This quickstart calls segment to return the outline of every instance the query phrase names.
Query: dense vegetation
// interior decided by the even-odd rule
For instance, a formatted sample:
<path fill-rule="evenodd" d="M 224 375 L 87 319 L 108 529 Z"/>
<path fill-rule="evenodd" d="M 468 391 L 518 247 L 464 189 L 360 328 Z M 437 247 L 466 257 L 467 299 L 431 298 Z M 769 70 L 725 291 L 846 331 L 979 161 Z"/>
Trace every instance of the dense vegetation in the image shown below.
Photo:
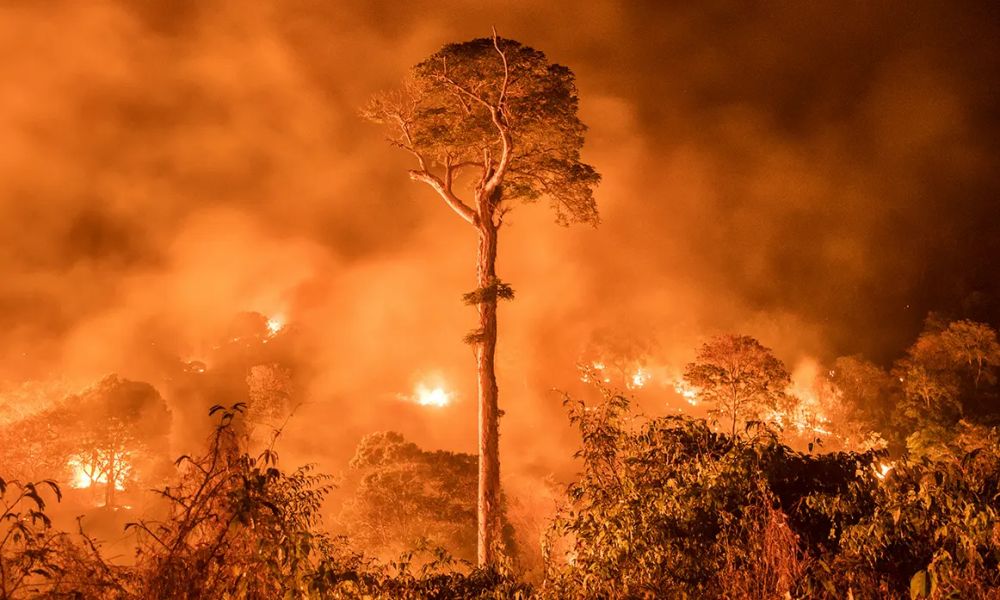
<path fill-rule="evenodd" d="M 474 569 L 476 458 L 464 454 L 424 451 L 395 433 L 373 433 L 359 444 L 347 479 L 336 482 L 307 468 L 281 469 L 273 445 L 246 423 L 250 417 L 280 419 L 289 402 L 290 375 L 276 366 L 250 371 L 248 403 L 212 410 L 216 426 L 202 455 L 181 457 L 172 469 L 158 466 L 155 449 L 169 415 L 151 387 L 115 378 L 2 429 L 5 479 L 0 480 L 0 598 L 449 598 L 645 598 L 649 597 L 724 598 L 991 598 L 1000 593 L 1000 431 L 996 428 L 999 355 L 995 330 L 981 323 L 930 321 L 927 330 L 889 371 L 856 357 L 838 359 L 826 373 L 838 407 L 827 447 L 793 447 L 777 416 L 790 401 L 780 389 L 788 382 L 783 365 L 753 338 L 730 336 L 708 341 L 687 371 L 688 381 L 712 407 L 712 420 L 638 414 L 629 398 L 599 380 L 594 399 L 565 398 L 569 418 L 580 434 L 580 474 L 566 489 L 561 508 L 547 526 L 538 576 L 524 576 L 528 549 L 513 544 L 516 521 L 506 521 L 506 556 L 497 570 Z M 103 490 L 118 479 L 112 459 L 125 453 L 140 465 L 127 476 L 159 487 L 158 502 L 124 527 L 133 542 L 134 558 L 123 559 L 79 529 L 57 525 L 51 515 L 69 489 L 53 480 L 33 476 L 47 465 L 55 465 L 54 479 L 66 481 L 61 469 L 82 450 L 69 435 L 85 419 L 105 433 L 106 462 L 92 457 L 91 468 L 108 470 Z M 325 500 L 335 491 L 349 497 L 332 520 Z M 110 515 L 141 514 L 117 510 L 106 492 L 104 500 Z M 132 444 L 132 435 L 151 442 Z"/>

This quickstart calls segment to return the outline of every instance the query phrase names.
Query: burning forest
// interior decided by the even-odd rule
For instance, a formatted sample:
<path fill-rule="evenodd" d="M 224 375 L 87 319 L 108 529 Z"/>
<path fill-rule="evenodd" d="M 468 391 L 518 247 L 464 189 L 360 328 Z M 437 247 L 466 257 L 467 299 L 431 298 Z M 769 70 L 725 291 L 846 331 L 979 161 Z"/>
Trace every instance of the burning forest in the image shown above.
<path fill-rule="evenodd" d="M 789 4 L 493 3 L 61 1 L 0 7 L 0 133 L 0 599 L 548 598 L 930 598 L 1000 598 L 1000 211 L 997 10 L 988 3 Z"/>

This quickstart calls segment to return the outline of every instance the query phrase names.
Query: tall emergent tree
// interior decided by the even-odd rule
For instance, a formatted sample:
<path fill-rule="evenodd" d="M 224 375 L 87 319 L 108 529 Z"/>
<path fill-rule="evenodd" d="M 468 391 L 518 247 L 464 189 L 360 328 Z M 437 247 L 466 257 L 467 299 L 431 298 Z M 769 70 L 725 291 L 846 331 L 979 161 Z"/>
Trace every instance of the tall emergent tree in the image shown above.
<path fill-rule="evenodd" d="M 466 338 L 476 349 L 479 401 L 478 563 L 493 564 L 499 524 L 498 394 L 494 364 L 497 335 L 497 300 L 512 298 L 511 288 L 496 276 L 498 233 L 506 214 L 519 202 L 532 202 L 544 197 L 549 201 L 560 224 L 599 222 L 593 191 L 600 178 L 594 168 L 579 159 L 586 128 L 577 116 L 578 102 L 573 73 L 566 67 L 549 62 L 544 53 L 497 35 L 491 37 L 448 45 L 414 67 L 399 89 L 375 96 L 362 114 L 387 129 L 390 143 L 414 155 L 417 168 L 409 171 L 410 179 L 427 185 L 461 218 L 473 227 L 478 236 L 477 289 L 465 296 L 467 303 L 477 305 L 480 326 Z M 467 193 L 456 190 L 460 183 L 466 184 Z"/>

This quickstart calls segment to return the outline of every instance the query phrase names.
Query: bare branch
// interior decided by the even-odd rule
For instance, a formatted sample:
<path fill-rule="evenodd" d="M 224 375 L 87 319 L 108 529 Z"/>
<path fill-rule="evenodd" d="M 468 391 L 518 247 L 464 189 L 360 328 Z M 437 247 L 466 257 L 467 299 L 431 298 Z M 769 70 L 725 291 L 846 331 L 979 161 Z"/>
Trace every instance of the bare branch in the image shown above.
<path fill-rule="evenodd" d="M 483 163 L 478 161 L 464 161 L 457 163 L 453 163 L 451 166 L 454 172 L 457 173 L 462 169 L 472 167 L 483 167 Z"/>
<path fill-rule="evenodd" d="M 426 170 L 410 170 L 409 175 L 412 180 L 422 182 L 428 185 L 438 193 L 450 208 L 455 211 L 458 215 L 471 224 L 476 225 L 478 220 L 478 214 L 454 194 L 450 189 L 450 182 L 447 186 L 440 178 Z"/>
<path fill-rule="evenodd" d="M 509 83 L 509 68 L 506 55 L 500 48 L 496 29 L 494 26 L 492 30 L 493 36 L 493 45 L 502 60 L 504 68 L 504 76 L 497 104 L 498 109 L 503 111 Z"/>
<path fill-rule="evenodd" d="M 497 167 L 484 187 L 488 190 L 493 190 L 503 180 L 512 159 L 513 141 L 508 123 L 506 118 L 505 103 L 509 82 L 510 70 L 505 52 L 500 49 L 498 36 L 494 27 L 493 32 L 493 41 L 494 47 L 501 58 L 503 65 L 504 75 L 500 90 L 498 101 L 496 107 L 490 106 L 491 118 L 501 138 L 501 156 Z"/>

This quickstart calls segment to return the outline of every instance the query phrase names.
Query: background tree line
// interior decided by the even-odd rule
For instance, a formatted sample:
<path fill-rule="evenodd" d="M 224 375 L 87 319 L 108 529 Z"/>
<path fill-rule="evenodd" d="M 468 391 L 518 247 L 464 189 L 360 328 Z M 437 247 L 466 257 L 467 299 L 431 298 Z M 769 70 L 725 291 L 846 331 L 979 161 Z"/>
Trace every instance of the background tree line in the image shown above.
<path fill-rule="evenodd" d="M 37 597 L 127 598 L 260 597 L 615 597 L 839 598 L 936 597 L 988 598 L 995 594 L 1000 557 L 1000 431 L 995 427 L 996 333 L 989 325 L 933 321 L 899 361 L 887 370 L 856 357 L 838 359 L 828 374 L 854 423 L 875 428 L 892 443 L 864 451 L 796 451 L 783 443 L 780 425 L 761 417 L 782 401 L 787 374 L 769 350 L 751 337 L 727 336 L 708 341 L 687 370 L 689 381 L 715 409 L 707 421 L 680 416 L 646 417 L 635 412 L 628 397 L 598 382 L 598 400 L 565 399 L 569 418 L 580 434 L 580 474 L 567 489 L 544 538 L 542 576 L 523 581 L 523 549 L 509 542 L 496 568 L 475 568 L 476 465 L 474 455 L 424 451 L 395 433 L 376 433 L 361 441 L 346 479 L 338 482 L 305 468 L 288 471 L 279 468 L 273 445 L 260 446 L 245 418 L 269 412 L 245 403 L 213 411 L 217 426 L 202 456 L 181 457 L 157 492 L 165 510 L 129 526 L 138 549 L 132 565 L 109 561 L 95 539 L 54 526 L 47 516 L 60 492 L 56 481 L 5 477 L 2 489 L 5 513 L 0 534 L 4 598 Z M 157 406 L 157 396 L 141 385 L 110 377 L 88 395 L 112 406 Z M 323 524 L 324 502 L 338 483 L 348 498 L 341 512 Z M 283 377 L 258 373 L 247 388 L 258 393 Z M 505 520 L 507 532 L 518 525 Z"/>

